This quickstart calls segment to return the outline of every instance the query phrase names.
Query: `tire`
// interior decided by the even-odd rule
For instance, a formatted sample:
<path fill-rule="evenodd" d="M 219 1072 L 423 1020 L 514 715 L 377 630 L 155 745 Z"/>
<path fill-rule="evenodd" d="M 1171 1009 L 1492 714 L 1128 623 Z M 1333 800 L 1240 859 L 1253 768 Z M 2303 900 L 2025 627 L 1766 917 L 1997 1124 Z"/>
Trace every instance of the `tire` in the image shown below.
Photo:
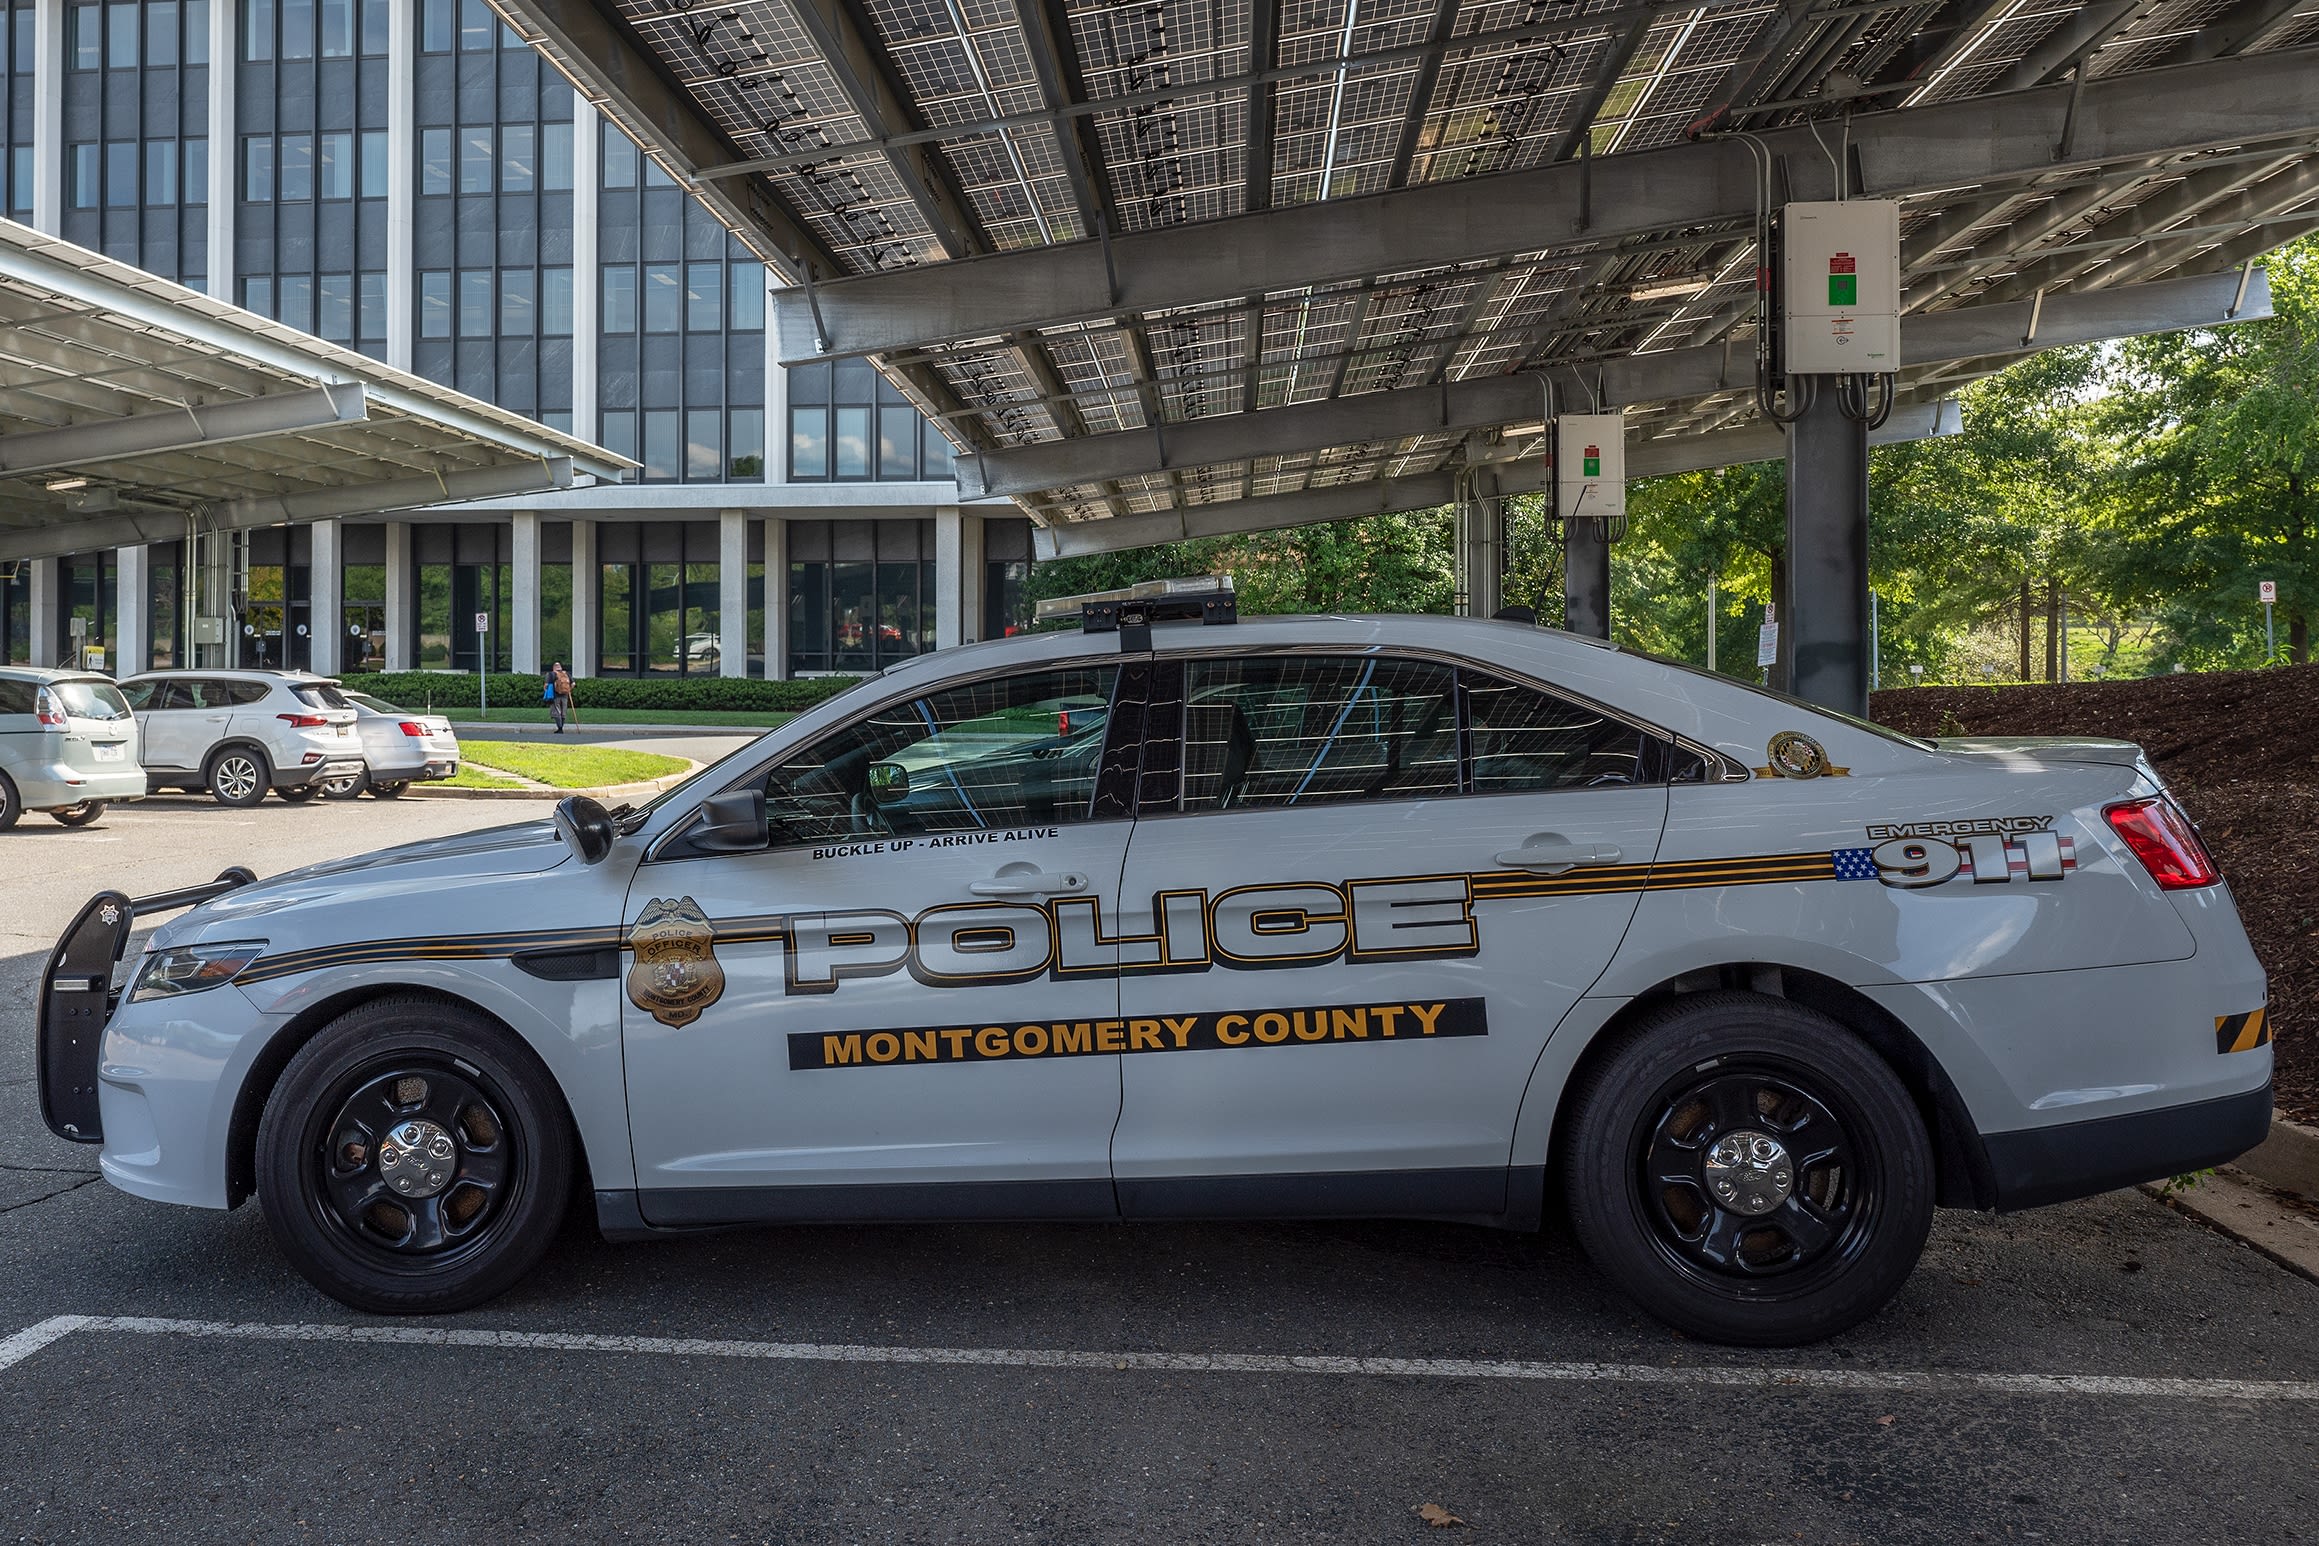
<path fill-rule="evenodd" d="M 1806 1007 L 1748 992 L 1689 995 L 1649 1013 L 1588 1069 L 1574 1088 L 1558 1156 L 1575 1233 L 1598 1269 L 1652 1315 L 1689 1335 L 1738 1346 L 1793 1346 L 1835 1335 L 1874 1315 L 1910 1276 L 1930 1230 L 1934 1192 L 1932 1156 L 1923 1120 L 1907 1091 L 1884 1061 L 1837 1021 Z"/>
<path fill-rule="evenodd" d="M 286 802 L 296 804 L 312 801 L 325 792 L 321 782 L 310 782 L 305 784 L 283 787 L 274 791 Z"/>
<path fill-rule="evenodd" d="M 16 787 L 5 773 L 0 773 L 0 831 L 5 831 L 14 827 L 21 818 L 22 808 L 20 796 Z"/>
<path fill-rule="evenodd" d="M 369 784 L 367 773 L 359 773 L 346 778 L 323 780 L 321 787 L 326 797 L 333 800 L 349 800 L 357 798 Z"/>
<path fill-rule="evenodd" d="M 85 827 L 92 824 L 102 817 L 106 809 L 105 802 L 85 801 L 73 806 L 60 808 L 49 811 L 52 819 L 69 828 Z"/>
<path fill-rule="evenodd" d="M 371 782 L 368 786 L 371 794 L 380 799 L 394 799 L 400 797 L 408 787 L 408 781 Z"/>
<path fill-rule="evenodd" d="M 262 800 L 270 784 L 271 774 L 262 754 L 250 748 L 235 746 L 226 749 L 213 758 L 207 770 L 207 788 L 218 804 L 236 808 L 253 807 Z"/>
<path fill-rule="evenodd" d="M 533 1268 L 559 1229 L 571 1194 L 573 1141 L 569 1119 L 553 1077 L 517 1036 L 472 1008 L 431 998 L 395 997 L 364 1003 L 325 1026 L 290 1060 L 264 1108 L 256 1143 L 256 1190 L 280 1250 L 317 1288 L 353 1308 L 380 1314 L 448 1313 L 473 1307 L 504 1293 Z M 390 1139 L 419 1122 L 419 1148 L 398 1148 Z M 425 1190 L 397 1191 L 396 1181 Z"/>

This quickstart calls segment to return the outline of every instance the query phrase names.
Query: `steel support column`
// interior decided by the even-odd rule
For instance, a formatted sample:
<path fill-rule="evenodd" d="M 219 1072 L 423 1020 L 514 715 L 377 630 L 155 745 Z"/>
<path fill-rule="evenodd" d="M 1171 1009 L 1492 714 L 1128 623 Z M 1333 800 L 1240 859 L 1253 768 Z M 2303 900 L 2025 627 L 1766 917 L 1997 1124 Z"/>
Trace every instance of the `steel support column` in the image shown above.
<path fill-rule="evenodd" d="M 1608 640 L 1610 636 L 1610 545 L 1606 522 L 1590 519 L 1563 521 L 1565 629 L 1572 633 Z"/>
<path fill-rule="evenodd" d="M 1866 424 L 1841 412 L 1835 378 L 1819 378 L 1815 402 L 1789 429 L 1787 480 L 1788 593 L 1781 617 L 1791 693 L 1811 702 L 1864 718 L 1868 707 L 1868 449 Z"/>

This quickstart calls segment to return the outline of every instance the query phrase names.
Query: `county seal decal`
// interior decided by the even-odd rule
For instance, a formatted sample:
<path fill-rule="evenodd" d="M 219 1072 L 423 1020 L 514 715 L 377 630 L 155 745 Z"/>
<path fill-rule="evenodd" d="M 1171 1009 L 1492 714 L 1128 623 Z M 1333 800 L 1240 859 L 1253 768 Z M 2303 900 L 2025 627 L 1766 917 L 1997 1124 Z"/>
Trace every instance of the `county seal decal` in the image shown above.
<path fill-rule="evenodd" d="M 629 945 L 635 959 L 627 978 L 627 991 L 632 1003 L 672 1029 L 689 1025 L 721 997 L 726 977 L 714 954 L 714 927 L 693 898 L 685 897 L 674 901 L 654 899 L 647 903 L 630 933 Z"/>

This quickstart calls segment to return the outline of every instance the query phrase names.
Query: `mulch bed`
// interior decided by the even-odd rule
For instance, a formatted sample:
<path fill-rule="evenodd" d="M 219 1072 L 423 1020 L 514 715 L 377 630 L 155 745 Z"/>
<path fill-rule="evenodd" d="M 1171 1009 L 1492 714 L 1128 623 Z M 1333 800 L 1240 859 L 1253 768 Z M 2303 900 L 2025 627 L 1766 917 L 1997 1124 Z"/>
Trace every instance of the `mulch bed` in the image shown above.
<path fill-rule="evenodd" d="M 2194 819 L 2229 882 L 2255 948 L 2269 974 L 2271 1014 L 2277 1050 L 2275 1102 L 2282 1115 L 2319 1122 L 2319 1019 L 2311 1010 L 2319 982 L 2319 707 L 2319 664 L 2245 672 L 2172 675 L 2142 680 L 1976 688 L 1906 688 L 1877 693 L 1871 709 L 1878 722 L 1917 735 L 2094 735 L 2140 743 Z"/>

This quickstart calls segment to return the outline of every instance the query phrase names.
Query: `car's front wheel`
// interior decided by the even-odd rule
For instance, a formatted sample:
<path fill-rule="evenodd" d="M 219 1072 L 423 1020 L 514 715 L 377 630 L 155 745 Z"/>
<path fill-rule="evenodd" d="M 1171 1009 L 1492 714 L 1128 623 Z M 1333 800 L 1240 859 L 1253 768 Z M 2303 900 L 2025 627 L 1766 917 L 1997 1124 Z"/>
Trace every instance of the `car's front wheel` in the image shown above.
<path fill-rule="evenodd" d="M 323 780 L 321 786 L 326 797 L 333 800 L 350 800 L 358 797 L 368 784 L 367 773 L 358 773 L 344 777 Z"/>
<path fill-rule="evenodd" d="M 232 747 L 218 755 L 209 766 L 208 789 L 218 803 L 231 807 L 251 807 L 263 800 L 270 780 L 270 773 L 261 754 L 245 747 Z"/>
<path fill-rule="evenodd" d="M 442 1313 L 473 1307 L 507 1290 L 534 1266 L 557 1230 L 569 1197 L 573 1153 L 569 1120 L 551 1075 L 519 1037 L 471 1008 L 427 997 L 397 997 L 363 1004 L 332 1021 L 292 1058 L 266 1104 L 257 1137 L 257 1192 L 283 1253 L 320 1289 L 350 1306 L 375 1313 Z"/>
<path fill-rule="evenodd" d="M 276 791 L 280 798 L 289 803 L 304 803 L 314 799 L 324 792 L 324 786 L 318 782 L 312 782 L 307 784 L 284 787 Z"/>
<path fill-rule="evenodd" d="M 1912 1272 L 1929 1231 L 1935 1191 L 1931 1151 L 1923 1122 L 1906 1089 L 1882 1059 L 1834 1019 L 1781 998 L 1722 991 L 1686 996 L 1648 1014 L 1586 1071 L 1575 1091 L 1559 1151 L 1574 1230 L 1594 1263 L 1647 1311 L 1680 1330 L 1712 1341 L 1745 1345 L 1797 1345 L 1845 1331 L 1882 1308 Z"/>
<path fill-rule="evenodd" d="M 69 828 L 83 827 L 95 823 L 104 813 L 107 807 L 103 801 L 84 801 L 75 805 L 53 809 L 49 813 L 54 820 Z"/>

